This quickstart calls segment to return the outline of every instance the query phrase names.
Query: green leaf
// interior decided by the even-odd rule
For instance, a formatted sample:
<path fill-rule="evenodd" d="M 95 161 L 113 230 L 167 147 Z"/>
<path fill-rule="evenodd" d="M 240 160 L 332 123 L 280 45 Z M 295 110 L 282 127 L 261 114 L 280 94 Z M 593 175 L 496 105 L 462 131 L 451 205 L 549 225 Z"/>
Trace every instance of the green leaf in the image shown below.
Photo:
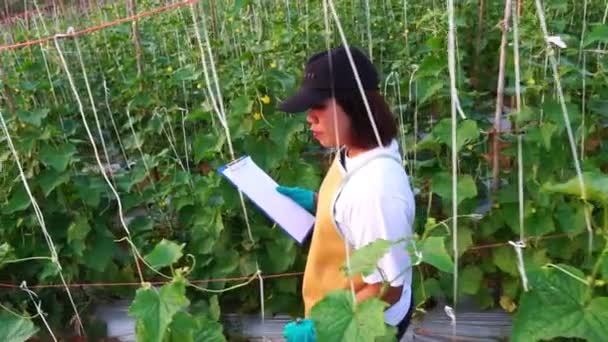
<path fill-rule="evenodd" d="M 514 276 L 518 276 L 518 272 L 516 262 L 516 256 L 514 251 L 512 247 L 508 246 L 502 246 L 494 249 L 492 255 L 494 263 L 498 268 L 507 273 Z"/>
<path fill-rule="evenodd" d="M 551 149 L 551 139 L 554 133 L 557 132 L 557 125 L 554 124 L 550 122 L 544 122 L 540 127 L 540 131 L 546 151 Z"/>
<path fill-rule="evenodd" d="M 608 176 L 602 173 L 594 171 L 583 173 L 584 186 L 587 198 L 589 200 L 600 202 L 604 205 L 608 204 Z M 549 192 L 569 194 L 582 197 L 581 186 L 580 188 L 578 177 L 574 177 L 563 183 L 557 184 L 547 183 L 543 185 L 542 189 Z"/>
<path fill-rule="evenodd" d="M 458 287 L 462 293 L 472 295 L 477 294 L 482 284 L 483 275 L 482 271 L 479 267 L 472 265 L 467 265 L 462 271 L 458 279 L 459 283 Z"/>
<path fill-rule="evenodd" d="M 568 233 L 571 237 L 585 230 L 585 221 L 584 206 L 581 204 L 571 205 L 573 204 L 560 203 L 557 207 L 554 213 L 555 217 L 562 232 Z"/>
<path fill-rule="evenodd" d="M 440 92 L 444 87 L 444 82 L 438 79 L 433 79 L 433 83 L 429 84 L 429 82 L 420 83 L 418 96 L 420 105 L 424 104 L 429 101 L 432 97 Z"/>
<path fill-rule="evenodd" d="M 103 272 L 106 268 L 112 259 L 116 251 L 116 245 L 114 241 L 111 237 L 104 235 L 97 234 L 94 239 L 94 243 L 89 247 L 83 257 L 85 266 L 94 270 L 98 272 Z"/>
<path fill-rule="evenodd" d="M 164 239 L 162 239 L 154 248 L 144 259 L 155 269 L 159 269 L 170 265 L 178 261 L 183 255 L 182 251 L 185 244 L 178 245 L 174 242 Z"/>
<path fill-rule="evenodd" d="M 343 268 L 346 272 L 347 276 L 351 276 L 356 274 L 361 273 L 365 276 L 372 274 L 376 270 L 378 261 L 387 253 L 394 244 L 390 241 L 382 239 L 378 239 L 354 251 L 350 259 L 350 270 L 347 269 L 345 264 Z"/>
<path fill-rule="evenodd" d="M 74 145 L 68 143 L 55 147 L 47 144 L 41 145 L 39 157 L 44 164 L 53 168 L 57 171 L 62 172 L 66 169 L 72 157 L 76 153 L 76 149 Z"/>
<path fill-rule="evenodd" d="M 252 110 L 253 103 L 248 97 L 244 96 L 240 96 L 236 98 L 230 103 L 231 108 L 229 115 L 232 115 L 240 117 L 243 115 L 250 113 Z"/>
<path fill-rule="evenodd" d="M 384 311 L 386 304 L 377 298 L 373 298 L 366 300 L 355 306 L 352 299 L 352 293 L 348 290 L 338 290 L 329 293 L 311 309 L 311 318 L 314 322 L 318 341 L 346 341 L 351 342 L 362 341 L 374 341 L 374 339 L 384 335 L 386 331 L 386 326 L 384 322 Z"/>
<path fill-rule="evenodd" d="M 529 234 L 533 236 L 541 236 L 555 231 L 555 227 L 552 216 L 547 210 L 542 209 L 538 209 L 536 213 L 532 214 L 529 218 L 526 219 L 525 227 Z"/>
<path fill-rule="evenodd" d="M 223 327 L 221 323 L 217 322 L 205 317 L 201 317 L 197 319 L 198 326 L 198 330 L 194 333 L 194 342 L 225 342 L 226 339 L 223 333 Z"/>
<path fill-rule="evenodd" d="M 432 236 L 418 244 L 418 250 L 422 255 L 422 262 L 425 262 L 444 272 L 452 273 L 454 264 L 445 247 L 445 243 L 444 242 L 445 238 L 441 236 Z M 416 259 L 415 252 L 412 248 L 414 244 L 408 244 L 408 250 L 413 257 L 413 259 Z"/>
<path fill-rule="evenodd" d="M 25 210 L 31 205 L 31 202 L 24 187 L 19 185 L 17 189 L 12 193 L 10 198 L 7 204 L 3 206 L 2 210 L 5 214 L 9 214 Z"/>
<path fill-rule="evenodd" d="M 187 65 L 175 71 L 173 75 L 174 80 L 178 82 L 187 81 L 192 81 L 197 80 L 202 72 L 202 71 L 195 72 L 195 67 L 192 65 Z"/>
<path fill-rule="evenodd" d="M 480 134 L 480 131 L 475 121 L 467 119 L 458 123 L 456 133 L 456 147 L 457 151 L 461 150 L 463 146 L 477 140 Z M 437 138 L 441 142 L 451 147 L 452 145 L 452 137 L 451 126 L 452 124 L 450 119 L 443 119 L 433 128 L 433 136 Z"/>
<path fill-rule="evenodd" d="M 40 175 L 37 178 L 38 183 L 40 186 L 45 196 L 48 197 L 51 192 L 58 186 L 66 183 L 69 181 L 70 177 L 69 173 L 64 173 L 58 172 L 53 169 L 47 169 L 42 171 Z"/>
<path fill-rule="evenodd" d="M 171 324 L 169 329 L 170 333 L 169 341 L 174 342 L 194 342 L 193 333 L 197 330 L 198 326 L 197 321 L 189 314 L 183 311 L 181 311 L 176 313 Z"/>
<path fill-rule="evenodd" d="M 206 134 L 199 134 L 195 139 L 193 147 L 194 155 L 194 161 L 197 163 L 203 159 L 213 157 L 216 153 L 220 152 L 226 140 L 224 135 L 218 135 L 214 133 L 208 133 Z"/>
<path fill-rule="evenodd" d="M 42 108 L 30 112 L 21 110 L 17 111 L 17 115 L 20 120 L 26 123 L 39 127 L 41 124 L 42 119 L 46 118 L 50 110 L 46 108 Z"/>
<path fill-rule="evenodd" d="M 589 341 L 604 341 L 608 335 L 608 297 L 596 297 L 586 303 L 585 298 L 587 286 L 569 275 L 559 270 L 543 268 L 531 273 L 528 278 L 531 290 L 522 295 L 519 308 L 514 319 L 513 333 L 512 337 L 514 341 L 524 340 L 528 341 L 549 340 L 559 337 L 570 338 L 579 338 Z M 583 273 L 576 269 L 565 265 L 560 265 L 575 276 L 584 278 Z"/>
<path fill-rule="evenodd" d="M 22 318 L 3 312 L 0 315 L 0 340 L 3 341 L 18 342 L 22 342 L 27 340 L 31 337 L 38 332 L 38 328 L 34 326 L 33 322 L 29 319 Z"/>
<path fill-rule="evenodd" d="M 69 243 L 76 241 L 83 241 L 86 237 L 91 229 L 91 228 L 86 217 L 82 216 L 78 216 L 70 225 L 68 229 L 68 233 L 67 235 Z"/>
<path fill-rule="evenodd" d="M 67 236 L 68 238 L 68 243 L 73 247 L 74 251 L 78 256 L 82 256 L 85 246 L 85 240 L 91 228 L 86 217 L 82 216 L 79 216 L 72 222 L 68 228 Z"/>
<path fill-rule="evenodd" d="M 185 295 L 185 284 L 184 279 L 180 277 L 176 277 L 172 282 L 163 286 L 158 290 L 151 288 L 141 288 L 137 290 L 135 298 L 129 309 L 129 315 L 136 318 L 136 329 L 137 341 L 146 342 L 163 342 L 167 333 L 167 329 L 172 322 L 175 315 L 181 310 L 185 308 L 189 305 L 189 301 Z"/>
<path fill-rule="evenodd" d="M 598 24 L 591 28 L 590 32 L 586 35 L 583 44 L 585 48 L 592 44 L 600 42 L 604 42 L 604 43 L 608 42 L 608 25 Z"/>
<path fill-rule="evenodd" d="M 209 298 L 209 309 L 208 313 L 211 318 L 215 320 L 220 320 L 221 310 L 219 303 L 218 297 L 219 296 L 215 295 Z"/>
<path fill-rule="evenodd" d="M 452 199 L 452 175 L 446 172 L 438 172 L 433 175 L 432 180 L 432 191 L 441 197 L 449 201 Z M 459 175 L 457 181 L 458 181 L 457 188 L 458 204 L 467 199 L 477 197 L 477 188 L 473 178 L 469 175 Z"/>

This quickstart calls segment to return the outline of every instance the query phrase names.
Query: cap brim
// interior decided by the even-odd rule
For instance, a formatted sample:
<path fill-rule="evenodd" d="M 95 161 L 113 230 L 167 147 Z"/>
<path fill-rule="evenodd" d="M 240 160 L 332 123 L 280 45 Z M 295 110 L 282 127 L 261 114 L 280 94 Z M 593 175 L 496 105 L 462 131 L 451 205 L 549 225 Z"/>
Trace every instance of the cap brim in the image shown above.
<path fill-rule="evenodd" d="M 326 99 L 330 97 L 329 92 L 317 89 L 307 88 L 301 88 L 298 92 L 286 100 L 280 103 L 278 107 L 281 110 L 285 112 L 292 113 L 304 112 L 313 107 L 322 104 Z"/>

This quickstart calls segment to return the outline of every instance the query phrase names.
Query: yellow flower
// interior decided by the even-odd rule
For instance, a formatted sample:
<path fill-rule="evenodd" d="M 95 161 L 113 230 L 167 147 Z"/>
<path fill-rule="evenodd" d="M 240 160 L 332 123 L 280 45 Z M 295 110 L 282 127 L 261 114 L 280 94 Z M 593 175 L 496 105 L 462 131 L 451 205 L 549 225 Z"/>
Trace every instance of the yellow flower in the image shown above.
<path fill-rule="evenodd" d="M 261 120 L 262 116 L 261 113 L 257 112 L 256 111 L 253 115 L 254 120 Z"/>
<path fill-rule="evenodd" d="M 277 66 L 277 64 L 273 61 L 272 63 L 271 61 L 270 67 L 272 68 L 276 68 Z"/>
<path fill-rule="evenodd" d="M 271 101 L 270 97 L 268 95 L 264 95 L 264 96 L 260 98 L 262 102 L 262 103 L 267 104 L 269 104 Z"/>

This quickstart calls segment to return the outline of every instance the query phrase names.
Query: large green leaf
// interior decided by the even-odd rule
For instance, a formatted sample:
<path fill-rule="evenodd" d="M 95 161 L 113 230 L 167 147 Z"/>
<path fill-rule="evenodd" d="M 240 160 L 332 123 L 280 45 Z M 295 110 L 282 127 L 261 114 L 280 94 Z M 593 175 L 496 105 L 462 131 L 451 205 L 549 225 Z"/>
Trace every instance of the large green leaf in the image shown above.
<path fill-rule="evenodd" d="M 209 158 L 220 152 L 226 140 L 224 135 L 218 135 L 214 133 L 209 133 L 205 134 L 198 134 L 195 140 L 193 145 L 194 157 L 194 161 L 197 162 L 205 158 Z"/>
<path fill-rule="evenodd" d="M 472 142 L 478 139 L 480 131 L 475 121 L 467 119 L 458 123 L 456 130 L 456 147 L 457 151 L 460 151 L 464 145 Z M 451 147 L 452 145 L 452 137 L 451 126 L 452 124 L 450 119 L 443 119 L 435 126 L 432 132 L 433 136 L 441 142 Z"/>
<path fill-rule="evenodd" d="M 53 146 L 46 144 L 41 146 L 40 151 L 39 158 L 44 164 L 53 168 L 57 171 L 62 172 L 66 169 L 72 157 L 76 152 L 76 147 L 71 144 L 67 143 L 62 145 L 57 146 Z"/>
<path fill-rule="evenodd" d="M 226 339 L 223 333 L 223 327 L 221 323 L 217 322 L 205 317 L 197 318 L 198 327 L 193 337 L 195 342 L 225 342 Z"/>
<path fill-rule="evenodd" d="M 586 47 L 594 43 L 602 42 L 604 43 L 608 42 L 608 25 L 596 25 L 591 28 L 590 32 L 585 36 L 583 45 Z"/>
<path fill-rule="evenodd" d="M 67 237 L 68 235 L 68 242 L 72 247 L 77 255 L 82 256 L 85 246 L 85 240 L 91 229 L 91 227 L 88 222 L 88 219 L 84 216 L 79 216 L 72 222 L 68 228 Z"/>
<path fill-rule="evenodd" d="M 46 169 L 39 175 L 37 179 L 40 186 L 45 196 L 48 197 L 49 195 L 56 187 L 69 181 L 70 177 L 69 173 L 62 173 L 57 171 L 53 169 Z"/>
<path fill-rule="evenodd" d="M 586 195 L 588 200 L 597 201 L 603 204 L 608 204 L 608 175 L 598 172 L 593 171 L 591 172 L 584 172 L 583 177 Z M 578 177 L 574 177 L 563 183 L 557 184 L 547 183 L 543 185 L 543 189 L 550 192 L 568 194 L 578 196 L 582 196 L 581 188 L 580 186 Z"/>
<path fill-rule="evenodd" d="M 496 266 L 503 271 L 514 276 L 518 275 L 516 260 L 516 256 L 513 247 L 509 246 L 502 246 L 493 250 L 492 253 L 493 261 Z"/>
<path fill-rule="evenodd" d="M 446 249 L 443 236 L 432 236 L 427 238 L 423 241 L 417 244 L 417 251 L 414 247 L 414 244 L 408 244 L 408 251 L 412 257 L 413 264 L 419 261 L 417 257 L 416 252 L 420 253 L 422 257 L 422 261 L 431 265 L 444 272 L 451 273 L 453 272 L 453 262 Z"/>
<path fill-rule="evenodd" d="M 185 295 L 185 284 L 184 279 L 180 277 L 176 277 L 171 283 L 165 285 L 159 290 L 152 288 L 141 288 L 137 290 L 135 298 L 129 309 L 129 315 L 136 318 L 136 333 L 138 342 L 162 342 L 167 334 L 167 329 L 172 322 L 175 315 L 181 310 L 185 308 L 189 305 L 189 301 Z"/>
<path fill-rule="evenodd" d="M 41 125 L 41 121 L 48 115 L 49 111 L 49 109 L 45 108 L 35 110 L 31 111 L 23 111 L 21 110 L 17 111 L 17 115 L 22 122 L 28 123 L 37 127 Z"/>
<path fill-rule="evenodd" d="M 579 338 L 589 341 L 605 341 L 608 334 L 608 297 L 597 297 L 588 302 L 585 301 L 587 286 L 560 270 L 543 268 L 531 273 L 529 277 L 530 291 L 523 294 L 519 308 L 514 319 L 513 333 L 512 337 L 514 341 L 525 341 L 550 340 L 558 337 Z M 584 278 L 583 273 L 572 267 L 560 265 L 575 276 Z"/>
<path fill-rule="evenodd" d="M 452 175 L 446 172 L 438 172 L 432 176 L 432 191 L 439 195 L 441 197 L 449 201 L 452 199 Z M 473 198 L 477 195 L 477 188 L 473 178 L 469 175 L 459 175 L 457 179 L 457 203 L 459 204 L 466 199 Z"/>
<path fill-rule="evenodd" d="M 469 265 L 464 268 L 459 276 L 458 281 L 459 285 L 458 285 L 460 292 L 471 295 L 477 294 L 482 284 L 483 275 L 482 270 L 478 267 L 473 265 Z"/>
<path fill-rule="evenodd" d="M 174 242 L 164 239 L 162 239 L 154 248 L 144 259 L 155 269 L 159 269 L 170 265 L 178 261 L 183 255 L 182 251 L 185 244 L 178 245 Z"/>
<path fill-rule="evenodd" d="M 34 326 L 33 322 L 28 319 L 18 317 L 8 313 L 2 312 L 0 315 L 0 341 L 20 342 L 28 340 L 31 337 L 38 331 L 38 328 Z"/>
<path fill-rule="evenodd" d="M 360 273 L 366 276 L 374 272 L 376 269 L 378 261 L 387 253 L 394 244 L 390 241 L 382 239 L 378 239 L 354 251 L 350 259 L 350 270 L 347 269 L 345 264 L 343 267 L 347 275 L 351 276 Z M 386 280 L 390 282 L 390 279 Z"/>
<path fill-rule="evenodd" d="M 22 211 L 28 208 L 31 204 L 31 202 L 24 187 L 18 184 L 18 188 L 12 193 L 10 198 L 7 204 L 3 206 L 2 211 L 6 214 L 14 213 L 15 212 Z"/>
<path fill-rule="evenodd" d="M 351 292 L 347 290 L 338 290 L 329 293 L 311 309 L 311 318 L 314 322 L 318 341 L 342 341 L 346 342 L 369 341 L 374 341 L 375 338 L 383 336 L 386 331 L 386 326 L 384 322 L 384 311 L 386 304 L 377 298 L 373 298 L 366 300 L 359 304 L 354 305 Z"/>
<path fill-rule="evenodd" d="M 169 341 L 174 342 L 194 342 L 193 335 L 194 332 L 197 328 L 197 323 L 195 319 L 188 313 L 183 311 L 178 311 L 175 315 L 169 329 L 170 334 L 169 337 Z"/>

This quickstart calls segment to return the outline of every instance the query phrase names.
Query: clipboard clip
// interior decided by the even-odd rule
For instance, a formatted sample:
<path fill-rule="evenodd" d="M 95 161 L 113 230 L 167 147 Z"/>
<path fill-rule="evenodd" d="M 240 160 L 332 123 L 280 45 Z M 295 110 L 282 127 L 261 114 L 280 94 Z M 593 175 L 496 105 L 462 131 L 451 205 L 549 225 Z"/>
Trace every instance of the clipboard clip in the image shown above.
<path fill-rule="evenodd" d="M 238 167 L 243 166 L 239 164 L 237 168 L 234 168 L 234 166 L 241 162 L 249 156 L 245 155 L 244 155 L 226 164 L 226 168 L 233 170 L 238 169 Z"/>

